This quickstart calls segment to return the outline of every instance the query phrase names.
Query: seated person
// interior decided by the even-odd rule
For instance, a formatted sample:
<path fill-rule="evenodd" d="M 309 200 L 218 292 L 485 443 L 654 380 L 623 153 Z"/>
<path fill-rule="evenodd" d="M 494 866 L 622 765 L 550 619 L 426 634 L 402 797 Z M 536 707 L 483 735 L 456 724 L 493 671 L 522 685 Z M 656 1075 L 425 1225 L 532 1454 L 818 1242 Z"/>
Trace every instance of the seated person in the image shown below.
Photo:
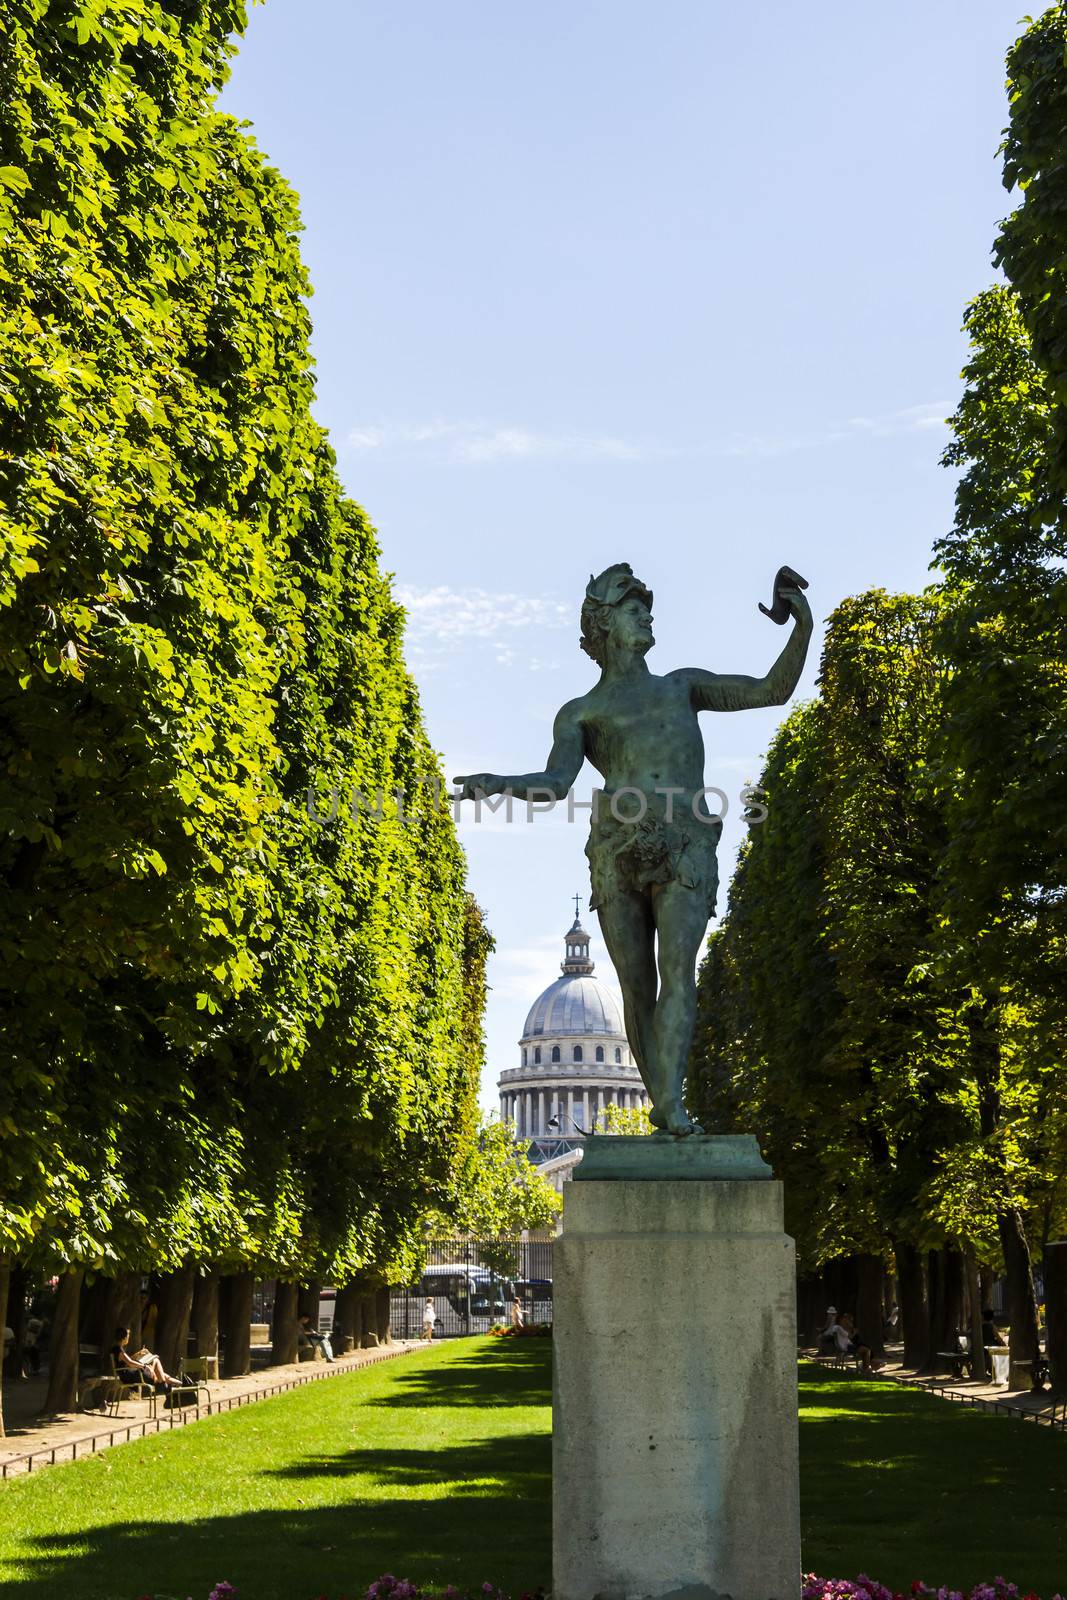
<path fill-rule="evenodd" d="M 982 1322 L 981 1326 L 983 1347 L 1006 1346 L 1006 1341 L 995 1323 L 993 1307 L 982 1307 Z"/>
<path fill-rule="evenodd" d="M 166 1374 L 158 1356 L 143 1347 L 132 1357 L 126 1349 L 130 1335 L 130 1327 L 120 1325 L 116 1330 L 116 1342 L 109 1351 L 117 1375 L 125 1384 L 141 1382 L 164 1387 L 174 1387 L 179 1385 L 181 1380 Z"/>
<path fill-rule="evenodd" d="M 817 1337 L 817 1344 L 819 1352 L 828 1354 L 833 1352 L 835 1345 L 834 1330 L 837 1320 L 837 1308 L 832 1305 L 827 1308 L 827 1320 Z"/>
<path fill-rule="evenodd" d="M 312 1328 L 310 1314 L 304 1313 L 298 1319 L 300 1341 L 309 1343 L 313 1345 L 318 1344 L 321 1348 L 326 1361 L 331 1363 L 335 1360 L 329 1337 Z"/>
<path fill-rule="evenodd" d="M 854 1320 L 850 1313 L 844 1313 L 832 1329 L 836 1347 L 842 1353 L 859 1357 L 864 1371 L 870 1372 L 875 1370 L 870 1347 L 863 1342 L 855 1327 Z"/>

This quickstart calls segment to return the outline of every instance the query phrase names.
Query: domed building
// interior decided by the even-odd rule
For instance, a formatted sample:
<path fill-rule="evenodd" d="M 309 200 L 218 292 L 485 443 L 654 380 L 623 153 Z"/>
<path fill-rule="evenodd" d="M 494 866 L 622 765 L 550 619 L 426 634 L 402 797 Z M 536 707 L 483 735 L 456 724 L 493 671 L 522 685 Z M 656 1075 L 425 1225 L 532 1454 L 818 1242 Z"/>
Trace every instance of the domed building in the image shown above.
<path fill-rule="evenodd" d="M 591 1130 L 599 1113 L 609 1104 L 630 1108 L 648 1106 L 648 1098 L 627 1041 L 619 999 L 595 975 L 589 952 L 589 937 L 577 917 L 565 936 L 565 955 L 560 976 L 539 996 L 529 1011 L 519 1044 L 521 1065 L 502 1072 L 498 1081 L 501 1119 L 513 1125 L 518 1136 L 531 1140 L 530 1159 L 543 1162 L 580 1144 L 582 1135 Z"/>

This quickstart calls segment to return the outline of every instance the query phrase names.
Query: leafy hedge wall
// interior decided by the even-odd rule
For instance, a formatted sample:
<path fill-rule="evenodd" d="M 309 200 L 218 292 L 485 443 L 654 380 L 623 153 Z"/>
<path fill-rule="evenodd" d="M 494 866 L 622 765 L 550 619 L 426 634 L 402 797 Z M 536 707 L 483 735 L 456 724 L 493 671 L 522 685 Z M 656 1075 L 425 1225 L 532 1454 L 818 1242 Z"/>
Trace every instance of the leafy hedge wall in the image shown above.
<path fill-rule="evenodd" d="M 340 490 L 328 441 L 310 414 L 313 382 L 296 198 L 242 127 L 214 108 L 233 34 L 245 25 L 243 5 L 212 0 L 9 0 L 0 52 L 0 863 L 5 888 L 0 909 L 0 1251 L 43 1266 L 173 1266 L 188 1256 L 283 1273 L 337 1275 L 400 1266 L 413 1250 L 420 1211 L 447 1191 L 451 1167 L 473 1139 L 476 1062 L 465 1049 L 463 944 L 469 933 L 462 860 L 449 818 L 430 809 L 406 822 L 351 813 L 352 791 L 414 786 L 436 767 L 401 653 L 402 616 L 380 571 L 372 527 Z M 307 787 L 340 793 L 334 821 L 309 814 Z"/>

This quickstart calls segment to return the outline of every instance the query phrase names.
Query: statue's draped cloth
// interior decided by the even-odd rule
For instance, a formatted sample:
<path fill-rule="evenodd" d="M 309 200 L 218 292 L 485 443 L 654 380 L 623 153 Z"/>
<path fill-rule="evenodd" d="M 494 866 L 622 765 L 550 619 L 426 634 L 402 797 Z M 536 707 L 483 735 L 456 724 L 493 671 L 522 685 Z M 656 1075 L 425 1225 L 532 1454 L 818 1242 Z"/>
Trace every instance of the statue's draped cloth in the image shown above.
<path fill-rule="evenodd" d="M 620 894 L 648 892 L 652 887 L 676 882 L 702 896 L 709 917 L 714 915 L 718 887 L 717 846 L 722 828 L 722 819 L 711 814 L 702 795 L 695 800 L 698 815 L 694 815 L 694 796 L 683 793 L 646 795 L 643 815 L 639 795 L 630 789 L 618 793 L 613 813 L 611 791 L 597 792 L 586 851 L 589 860 L 592 891 L 589 908 L 598 908 Z"/>

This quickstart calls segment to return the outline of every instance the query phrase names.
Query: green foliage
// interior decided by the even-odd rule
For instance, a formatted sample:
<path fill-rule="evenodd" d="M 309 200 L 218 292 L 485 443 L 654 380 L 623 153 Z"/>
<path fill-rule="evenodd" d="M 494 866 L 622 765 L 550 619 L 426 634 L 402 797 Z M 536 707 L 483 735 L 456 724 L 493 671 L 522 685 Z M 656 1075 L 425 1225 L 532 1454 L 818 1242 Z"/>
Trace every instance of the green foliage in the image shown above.
<path fill-rule="evenodd" d="M 948 915 L 970 976 L 993 990 L 1019 982 L 1067 997 L 1061 964 L 1050 958 L 1067 933 L 1063 922 L 1067 867 L 1067 592 L 1062 565 L 1067 558 L 1067 530 L 1051 466 L 1055 440 L 1046 378 L 1035 363 L 1017 299 L 1008 288 L 986 290 L 968 309 L 965 325 L 972 342 L 965 392 L 952 421 L 955 438 L 944 454 L 945 465 L 961 470 L 953 529 L 934 546 L 944 573 L 945 604 L 938 643 L 951 671 L 946 688 L 945 783 L 950 799 L 948 853 L 942 875 Z"/>
<path fill-rule="evenodd" d="M 451 1160 L 474 1123 L 470 1034 L 484 990 L 464 982 L 471 931 L 461 857 L 448 816 L 428 808 L 404 822 L 358 809 L 355 794 L 415 787 L 438 769 L 401 654 L 402 614 L 390 595 L 367 517 L 340 493 L 331 450 L 310 409 L 314 391 L 296 198 L 242 128 L 213 104 L 244 6 L 219 0 L 79 0 L 79 4 L 16 0 L 7 9 L 0 77 L 0 745 L 6 780 L 0 800 L 0 1015 L 0 1247 L 45 1264 L 172 1266 L 184 1256 L 332 1276 L 409 1271 L 426 1209 L 452 1194 Z"/>
<path fill-rule="evenodd" d="M 765 776 L 772 810 L 741 859 L 724 925 L 712 939 L 701 976 L 701 1020 L 691 1092 L 708 1122 L 758 1130 L 792 1191 L 793 1222 L 808 1260 L 897 1238 L 921 1247 L 955 1238 L 987 1258 L 1017 1211 L 1038 1241 L 1063 1224 L 1067 1154 L 1062 1038 L 1067 985 L 1067 292 L 1067 8 L 1058 4 L 1029 26 L 1008 57 L 1010 123 L 1005 142 L 1005 182 L 1020 202 L 1001 228 L 996 253 L 1009 281 L 979 295 L 965 313 L 970 352 L 944 464 L 959 473 L 954 526 L 933 548 L 943 576 L 937 591 L 920 600 L 867 596 L 846 603 L 831 620 L 819 703 L 794 713 L 774 742 Z"/>
<path fill-rule="evenodd" d="M 528 1145 L 516 1139 L 509 1125 L 495 1121 L 486 1122 L 455 1171 L 456 1197 L 446 1216 L 452 1226 L 483 1241 L 513 1237 L 525 1230 L 541 1231 L 552 1227 L 563 1203 L 551 1184 L 527 1158 Z"/>
<path fill-rule="evenodd" d="M 653 1128 L 649 1113 L 643 1106 L 623 1107 L 609 1103 L 598 1114 L 594 1128 L 594 1132 L 612 1135 L 644 1136 L 652 1134 Z"/>
<path fill-rule="evenodd" d="M 787 1189 L 788 1220 L 807 1266 L 844 1253 L 883 1253 L 891 1237 L 931 1244 L 956 1231 L 977 1232 L 932 1183 L 945 1152 L 967 1133 L 972 1120 L 958 1076 L 967 1041 L 933 975 L 922 971 L 934 948 L 933 884 L 944 840 L 939 805 L 929 779 L 929 760 L 940 723 L 941 670 L 934 648 L 935 600 L 873 592 L 845 601 L 829 619 L 817 702 L 796 708 L 775 737 L 760 784 L 767 794 L 768 819 L 751 833 L 730 892 L 727 918 L 713 937 L 700 975 L 700 1018 L 691 1078 L 692 1103 L 709 1125 L 756 1132 Z"/>
<path fill-rule="evenodd" d="M 960 472 L 953 529 L 936 546 L 945 600 L 939 646 L 949 666 L 941 782 L 947 799 L 948 844 L 940 873 L 943 968 L 975 996 L 976 1084 L 983 1138 L 974 1160 L 994 1169 L 990 1188 L 1028 1208 L 1031 1236 L 1041 1240 L 1063 1215 L 1067 1147 L 1064 1142 L 1063 1018 L 1067 999 L 1067 341 L 1064 301 L 1067 228 L 1062 199 L 1067 149 L 1067 14 L 1059 4 L 1029 25 L 1008 56 L 1009 125 L 1004 146 L 1004 180 L 1019 202 L 1000 230 L 995 254 L 1009 281 L 983 292 L 968 308 L 965 323 L 971 341 L 963 396 L 952 420 L 954 436 L 944 463 Z"/>

